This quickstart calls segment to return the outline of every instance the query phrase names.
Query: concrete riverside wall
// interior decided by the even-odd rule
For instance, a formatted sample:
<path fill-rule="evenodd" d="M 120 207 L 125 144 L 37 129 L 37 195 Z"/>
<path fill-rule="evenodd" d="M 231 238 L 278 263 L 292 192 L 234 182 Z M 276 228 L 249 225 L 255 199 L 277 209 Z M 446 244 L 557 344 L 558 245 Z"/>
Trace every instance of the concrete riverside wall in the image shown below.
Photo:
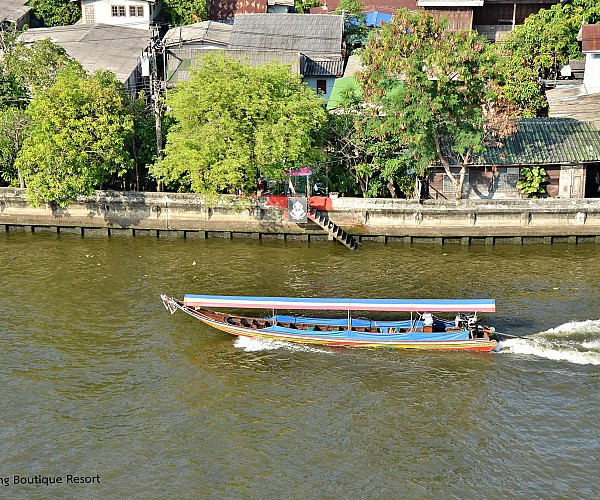
<path fill-rule="evenodd" d="M 113 235 L 154 236 L 252 238 L 328 239 L 328 234 L 314 223 L 300 224 L 288 222 L 279 197 L 279 207 L 274 197 L 204 197 L 192 194 L 97 191 L 93 197 L 82 197 L 65 209 L 49 204 L 34 209 L 26 203 L 24 189 L 0 188 L 0 230 L 50 231 L 64 233 Z M 361 241 L 401 242 L 474 243 L 584 242 L 600 243 L 600 199 L 484 200 L 434 201 L 346 198 L 321 198 L 310 199 L 315 207 L 327 209 L 330 219 Z"/>

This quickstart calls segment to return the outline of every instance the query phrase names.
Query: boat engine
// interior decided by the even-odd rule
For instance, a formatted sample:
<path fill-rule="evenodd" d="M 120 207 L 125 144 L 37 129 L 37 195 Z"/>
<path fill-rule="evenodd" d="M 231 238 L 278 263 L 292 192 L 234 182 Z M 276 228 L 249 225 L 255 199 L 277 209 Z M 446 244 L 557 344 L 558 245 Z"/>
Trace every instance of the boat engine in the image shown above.
<path fill-rule="evenodd" d="M 458 313 L 455 319 L 455 326 L 458 328 L 463 328 L 468 329 L 471 338 L 476 338 L 483 337 L 484 331 L 483 327 L 478 324 L 479 318 L 478 320 L 477 314 L 468 315 L 462 313 Z"/>

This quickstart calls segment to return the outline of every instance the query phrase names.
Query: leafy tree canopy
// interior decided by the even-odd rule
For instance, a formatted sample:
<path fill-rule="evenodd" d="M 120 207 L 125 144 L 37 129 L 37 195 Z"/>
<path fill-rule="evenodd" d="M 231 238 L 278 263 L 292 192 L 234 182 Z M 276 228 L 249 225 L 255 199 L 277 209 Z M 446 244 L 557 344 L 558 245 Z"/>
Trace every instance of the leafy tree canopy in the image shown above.
<path fill-rule="evenodd" d="M 544 113 L 547 106 L 546 98 L 537 71 L 530 66 L 524 65 L 518 57 L 513 57 L 505 51 L 501 43 L 494 46 L 499 49 L 499 56 L 496 67 L 497 73 L 493 78 L 498 84 L 498 92 L 501 98 L 507 105 L 512 107 L 512 113 L 514 117 L 534 117 Z"/>
<path fill-rule="evenodd" d="M 133 169 L 122 180 L 122 185 L 123 189 L 135 190 L 149 190 L 151 186 L 148 175 L 148 165 L 151 165 L 156 160 L 156 125 L 155 118 L 146 105 L 146 95 L 142 92 L 134 98 L 129 99 L 129 112 L 133 119 L 133 130 L 127 141 L 127 149 L 133 161 Z"/>
<path fill-rule="evenodd" d="M 165 9 L 169 23 L 175 25 L 185 25 L 200 22 L 207 19 L 210 2 L 209 0 L 163 0 L 163 8 Z"/>
<path fill-rule="evenodd" d="M 59 71 L 67 67 L 83 76 L 84 71 L 80 64 L 69 57 L 63 48 L 54 44 L 48 39 L 36 41 L 28 46 L 18 42 L 10 52 L 5 54 L 0 62 L 0 71 L 3 67 L 6 74 L 10 74 L 27 93 L 29 98 L 52 85 Z"/>
<path fill-rule="evenodd" d="M 364 197 L 392 196 L 393 198 L 412 195 L 414 188 L 413 176 L 409 174 L 410 166 L 410 159 L 400 136 L 396 134 L 380 135 L 375 131 L 382 126 L 382 117 L 377 114 L 365 113 L 361 96 L 349 87 L 343 92 L 339 107 L 329 117 L 326 145 L 330 162 L 341 167 L 346 174 L 351 176 Z M 340 174 L 333 170 L 336 185 L 340 180 Z M 345 192 L 349 192 L 347 187 Z"/>
<path fill-rule="evenodd" d="M 9 107 L 24 107 L 27 100 L 26 95 L 26 90 L 21 85 L 16 75 L 10 72 L 0 64 L 0 110 Z"/>
<path fill-rule="evenodd" d="M 304 13 L 310 10 L 310 8 L 316 7 L 320 7 L 322 4 L 320 0 L 294 0 L 294 4 L 295 8 L 298 13 Z"/>
<path fill-rule="evenodd" d="M 81 18 L 81 6 L 79 2 L 73 2 L 69 0 L 32 0 L 31 4 L 34 16 L 42 21 L 44 25 L 49 27 L 67 25 L 73 24 Z"/>
<path fill-rule="evenodd" d="M 181 84 L 169 97 L 168 102 L 174 122 L 168 134 L 164 157 L 153 170 L 155 177 L 168 184 L 200 193 L 249 192 L 255 189 L 257 176 L 262 173 L 272 179 L 282 179 L 284 168 L 314 160 L 318 151 L 315 146 L 316 137 L 326 118 L 323 101 L 294 74 L 288 66 L 274 63 L 256 68 L 245 62 L 230 59 L 216 51 L 200 59 L 191 73 L 190 80 Z"/>
<path fill-rule="evenodd" d="M 30 135 L 25 140 L 15 164 L 26 180 L 28 202 L 35 206 L 42 202 L 55 202 L 65 207 L 79 195 L 89 195 L 113 173 L 125 171 L 131 164 L 131 159 L 126 150 L 126 138 L 132 133 L 133 121 L 126 109 L 127 96 L 123 87 L 111 72 L 99 71 L 92 76 L 88 76 L 72 69 L 68 68 L 59 72 L 53 84 L 35 96 L 27 110 L 31 123 Z"/>
<path fill-rule="evenodd" d="M 529 16 L 522 25 L 517 26 L 503 42 L 503 50 L 514 59 L 513 66 L 531 67 L 539 77 L 546 78 L 554 74 L 570 59 L 575 59 L 581 57 L 580 47 L 577 38 L 583 19 L 588 24 L 600 23 L 600 3 L 596 0 L 574 0 L 566 5 L 557 4 L 548 9 L 542 9 L 539 13 Z"/>
<path fill-rule="evenodd" d="M 0 60 L 0 178 L 6 183 L 13 185 L 17 183 L 21 187 L 25 187 L 23 175 L 16 167 L 15 160 L 27 134 L 30 122 L 25 110 L 33 95 L 51 86 L 59 69 L 69 67 L 83 75 L 83 70 L 80 65 L 69 58 L 63 49 L 53 44 L 48 40 L 42 40 L 26 46 L 16 41 L 15 32 L 2 32 L 3 54 Z"/>
<path fill-rule="evenodd" d="M 453 32 L 446 29 L 445 22 L 436 20 L 425 11 L 399 10 L 392 21 L 380 30 L 377 37 L 371 38 L 363 54 L 363 62 L 366 68 L 359 76 L 364 95 L 374 111 L 382 117 L 381 127 L 372 130 L 379 138 L 397 134 L 408 147 L 416 173 L 425 174 L 428 165 L 441 164 L 456 187 L 456 197 L 460 199 L 466 168 L 474 154 L 482 150 L 487 136 L 497 140 L 510 132 L 511 125 L 501 107 L 496 86 L 492 85 L 497 55 L 487 42 L 472 31 Z M 458 175 L 451 171 L 452 165 L 461 167 Z"/>
<path fill-rule="evenodd" d="M 16 106 L 10 107 L 0 108 L 0 180 L 2 184 L 14 185 L 24 187 L 24 180 L 21 174 L 15 167 L 15 161 L 27 132 L 28 122 L 28 118 L 24 110 Z"/>

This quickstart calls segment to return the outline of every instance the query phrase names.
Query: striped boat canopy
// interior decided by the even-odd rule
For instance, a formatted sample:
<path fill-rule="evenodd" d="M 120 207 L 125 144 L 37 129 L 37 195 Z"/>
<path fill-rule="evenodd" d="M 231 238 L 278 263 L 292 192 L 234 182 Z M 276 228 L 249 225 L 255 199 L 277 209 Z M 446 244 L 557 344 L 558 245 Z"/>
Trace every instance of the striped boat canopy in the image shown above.
<path fill-rule="evenodd" d="M 355 311 L 391 311 L 414 312 L 495 312 L 495 301 L 491 299 L 467 299 L 463 300 L 451 299 L 446 300 L 434 299 L 361 299 L 317 298 L 257 297 L 233 296 L 196 295 L 186 294 L 184 298 L 184 305 L 188 307 L 270 309 L 307 310 L 332 310 Z"/>

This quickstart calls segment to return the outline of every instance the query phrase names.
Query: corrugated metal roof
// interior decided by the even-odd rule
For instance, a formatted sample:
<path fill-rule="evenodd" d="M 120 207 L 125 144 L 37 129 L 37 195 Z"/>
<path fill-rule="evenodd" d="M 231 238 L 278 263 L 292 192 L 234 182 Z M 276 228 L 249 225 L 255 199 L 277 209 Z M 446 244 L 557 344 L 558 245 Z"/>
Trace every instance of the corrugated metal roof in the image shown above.
<path fill-rule="evenodd" d="M 30 11 L 31 7 L 27 5 L 28 0 L 0 0 L 0 21 L 5 20 L 12 22 L 18 21 Z"/>
<path fill-rule="evenodd" d="M 135 28 L 98 24 L 89 25 L 83 24 L 63 26 L 48 28 L 29 29 L 20 36 L 19 40 L 28 43 L 48 38 L 55 44 L 64 48 L 68 55 L 79 62 L 86 71 L 92 72 L 99 69 L 106 69 L 115 73 L 119 81 L 126 82 L 139 64 L 141 54 L 149 45 L 152 32 Z"/>
<path fill-rule="evenodd" d="M 332 54 L 341 53 L 342 45 L 343 17 L 336 15 L 271 14 L 249 14 L 235 16 L 230 45 L 233 49 L 284 50 L 317 54 L 321 53 Z"/>
<path fill-rule="evenodd" d="M 557 88 L 546 91 L 546 95 L 549 107 L 549 116 L 557 118 L 571 118 L 586 122 L 593 123 L 596 128 L 600 131 L 600 93 L 596 94 L 586 94 L 583 85 L 575 85 L 565 88 Z"/>
<path fill-rule="evenodd" d="M 479 165 L 520 165 L 576 163 L 600 161 L 600 132 L 590 123 L 564 118 L 537 118 L 519 120 L 519 130 L 510 137 L 503 140 L 503 148 L 489 148 L 474 162 Z"/>
<path fill-rule="evenodd" d="M 209 51 L 218 49 L 208 48 L 188 48 L 187 47 L 170 49 L 167 65 L 167 80 L 168 84 L 173 84 L 180 81 L 185 81 L 189 79 L 189 73 L 190 69 L 198 58 L 207 55 Z M 294 73 L 299 73 L 299 54 L 295 52 L 283 51 L 274 51 L 244 50 L 227 49 L 223 50 L 223 54 L 234 59 L 246 61 L 254 67 L 261 66 L 275 61 L 279 63 L 289 65 Z"/>
<path fill-rule="evenodd" d="M 334 57 L 319 57 L 317 56 L 311 57 L 304 55 L 302 62 L 302 70 L 301 72 L 303 76 L 311 77 L 318 76 L 328 76 L 341 77 L 344 69 L 344 61 L 341 55 Z"/>
<path fill-rule="evenodd" d="M 232 30 L 232 26 L 228 24 L 211 21 L 206 21 L 189 25 L 175 27 L 168 30 L 163 39 L 166 46 L 182 45 L 188 43 L 196 43 L 200 42 L 220 44 L 227 46 L 229 44 Z"/>

